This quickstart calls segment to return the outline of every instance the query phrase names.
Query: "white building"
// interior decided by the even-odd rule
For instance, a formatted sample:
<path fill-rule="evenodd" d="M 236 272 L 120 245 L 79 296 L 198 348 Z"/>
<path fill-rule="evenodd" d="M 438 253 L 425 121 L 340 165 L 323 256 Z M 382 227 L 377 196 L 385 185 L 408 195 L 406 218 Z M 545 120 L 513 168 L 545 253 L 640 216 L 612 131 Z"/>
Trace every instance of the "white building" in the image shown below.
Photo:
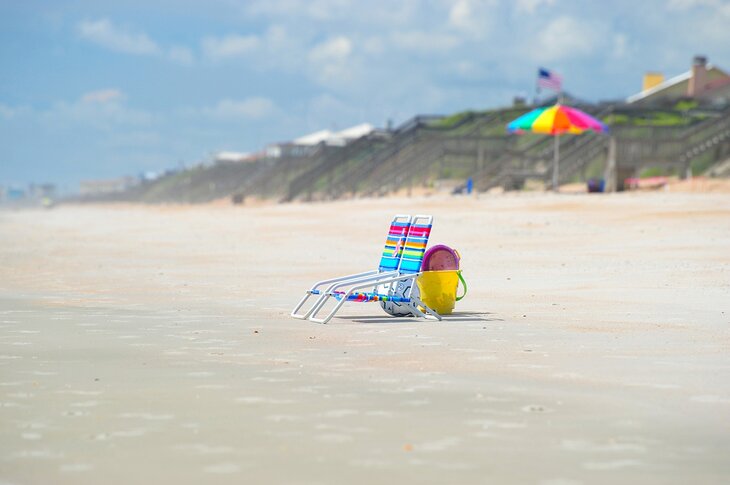
<path fill-rule="evenodd" d="M 222 151 L 217 153 L 214 157 L 214 161 L 217 163 L 234 163 L 251 162 L 256 160 L 256 154 L 253 154 L 245 152 Z"/>
<path fill-rule="evenodd" d="M 321 144 L 329 146 L 344 146 L 350 142 L 367 135 L 374 131 L 375 128 L 369 123 L 363 123 L 340 131 L 335 132 L 326 129 L 317 131 L 297 138 L 289 142 L 273 144 L 266 147 L 265 152 L 268 157 L 275 158 L 283 156 L 304 156 L 312 152 L 315 147 Z"/>

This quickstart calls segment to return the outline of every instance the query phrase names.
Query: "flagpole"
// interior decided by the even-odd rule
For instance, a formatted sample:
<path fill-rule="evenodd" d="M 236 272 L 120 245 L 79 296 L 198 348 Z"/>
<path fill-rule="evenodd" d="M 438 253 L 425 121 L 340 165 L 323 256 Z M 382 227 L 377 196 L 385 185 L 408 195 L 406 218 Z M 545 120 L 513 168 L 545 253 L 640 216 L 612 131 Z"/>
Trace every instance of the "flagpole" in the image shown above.
<path fill-rule="evenodd" d="M 557 193 L 559 190 L 559 155 L 560 151 L 559 148 L 560 144 L 559 140 L 561 135 L 557 132 L 554 136 L 554 155 L 553 178 L 553 191 Z M 562 104 L 563 99 L 562 92 L 562 81 L 557 92 L 557 104 Z"/>

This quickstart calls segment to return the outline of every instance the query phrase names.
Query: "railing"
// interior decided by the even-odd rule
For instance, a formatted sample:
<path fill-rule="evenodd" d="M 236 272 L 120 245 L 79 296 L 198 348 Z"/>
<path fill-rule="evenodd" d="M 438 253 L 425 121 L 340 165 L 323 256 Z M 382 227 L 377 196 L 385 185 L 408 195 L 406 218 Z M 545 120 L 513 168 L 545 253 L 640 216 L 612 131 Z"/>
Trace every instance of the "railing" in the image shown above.
<path fill-rule="evenodd" d="M 681 129 L 673 128 L 653 128 L 650 138 L 635 139 L 631 137 L 631 132 L 627 129 L 623 134 L 619 131 L 617 135 L 617 161 L 620 165 L 637 166 L 652 163 L 666 163 L 681 166 L 685 165 L 693 158 L 707 149 L 726 139 L 730 130 L 730 109 L 717 117 L 708 119 L 688 128 Z"/>
<path fill-rule="evenodd" d="M 730 112 L 724 117 L 713 124 L 703 133 L 705 135 L 703 139 L 699 139 L 700 132 L 687 134 L 687 140 L 694 143 L 679 155 L 679 162 L 683 164 L 687 163 L 692 159 L 708 149 L 721 143 L 726 143 L 730 142 Z"/>
<path fill-rule="evenodd" d="M 331 191 L 333 198 L 338 198 L 347 193 L 356 193 L 360 184 L 374 171 L 396 153 L 404 147 L 410 144 L 416 137 L 419 130 L 419 124 L 413 124 L 411 128 L 391 138 L 387 144 L 383 147 L 370 154 L 349 170 L 348 173 L 344 174 L 339 182 L 333 186 Z"/>
<path fill-rule="evenodd" d="M 346 161 L 355 153 L 372 144 L 372 138 L 369 134 L 362 137 L 349 143 L 343 147 L 335 147 L 326 153 L 320 159 L 311 169 L 303 173 L 289 183 L 287 193 L 281 202 L 287 202 L 292 200 L 301 194 L 307 191 L 312 192 L 315 185 L 322 177 L 331 172 L 339 165 Z"/>
<path fill-rule="evenodd" d="M 580 137 L 583 138 L 583 143 L 579 146 L 575 147 L 572 151 L 567 153 L 563 157 L 562 152 L 559 162 L 559 182 L 563 183 L 571 180 L 577 172 L 585 169 L 587 165 L 594 161 L 602 153 L 607 153 L 609 142 L 609 138 L 601 134 L 585 134 Z"/>
<path fill-rule="evenodd" d="M 266 196 L 281 195 L 289 180 L 301 174 L 319 159 L 324 156 L 325 151 L 330 148 L 323 145 L 318 145 L 314 151 L 305 156 L 270 158 L 261 160 L 261 167 L 239 188 L 237 192 L 245 196 L 256 195 Z"/>
<path fill-rule="evenodd" d="M 416 179 L 424 176 L 426 167 L 440 158 L 443 153 L 443 146 L 438 137 L 424 135 L 410 145 L 403 148 L 381 171 L 370 178 L 368 190 L 363 195 L 383 195 L 400 189 L 404 187 L 412 187 Z"/>

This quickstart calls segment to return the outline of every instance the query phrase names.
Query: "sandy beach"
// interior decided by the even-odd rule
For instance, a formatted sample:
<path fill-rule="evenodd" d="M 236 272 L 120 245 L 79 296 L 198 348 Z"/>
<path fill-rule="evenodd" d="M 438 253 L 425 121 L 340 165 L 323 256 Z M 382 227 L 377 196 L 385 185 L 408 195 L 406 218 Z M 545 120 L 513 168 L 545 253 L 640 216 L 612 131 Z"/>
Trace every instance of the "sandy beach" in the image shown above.
<path fill-rule="evenodd" d="M 261 206 L 63 206 L 50 210 L 1 211 L 0 219 L 0 484 L 188 483 L 281 483 L 304 484 L 379 483 L 728 483 L 730 471 L 730 194 L 653 192 L 606 195 L 521 193 L 468 198 L 444 196 Z M 350 304 L 327 326 L 289 318 L 289 313 L 307 286 L 317 279 L 375 268 L 390 218 L 396 213 L 428 213 L 436 218 L 430 244 L 444 243 L 459 249 L 469 294 L 441 323 L 388 317 L 377 304 Z"/>

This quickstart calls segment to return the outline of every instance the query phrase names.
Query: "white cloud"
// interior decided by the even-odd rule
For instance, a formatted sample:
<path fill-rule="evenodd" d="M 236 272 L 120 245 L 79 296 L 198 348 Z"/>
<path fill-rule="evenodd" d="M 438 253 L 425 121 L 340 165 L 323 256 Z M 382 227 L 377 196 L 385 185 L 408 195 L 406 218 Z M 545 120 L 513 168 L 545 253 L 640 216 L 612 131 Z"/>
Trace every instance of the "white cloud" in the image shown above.
<path fill-rule="evenodd" d="M 686 27 L 687 39 L 707 50 L 711 51 L 713 46 L 730 46 L 730 1 L 710 0 L 675 0 L 670 5 L 670 9 L 678 10 Z"/>
<path fill-rule="evenodd" d="M 488 33 L 491 27 L 492 10 L 497 6 L 495 0 L 457 0 L 452 6 L 449 12 L 449 24 L 455 29 L 472 37 L 477 39 L 485 37 Z"/>
<path fill-rule="evenodd" d="M 366 2 L 351 0 L 247 0 L 241 10 L 246 17 L 264 17 L 306 26 L 315 23 L 323 24 L 327 23 L 334 24 L 341 28 L 346 25 L 358 24 L 367 26 L 369 30 L 381 29 L 387 26 L 404 26 L 420 15 L 429 7 L 423 0 L 400 0 L 396 2 L 389 0 L 370 0 Z M 433 4 L 440 3 L 432 1 Z"/>
<path fill-rule="evenodd" d="M 39 113 L 39 119 L 47 122 L 49 126 L 66 127 L 75 123 L 89 125 L 96 129 L 112 131 L 121 125 L 128 126 L 149 126 L 155 119 L 154 115 L 146 111 L 128 107 L 123 101 L 123 95 L 116 90 L 110 89 L 87 93 L 76 101 L 72 102 L 61 101 L 54 104 L 49 110 Z"/>
<path fill-rule="evenodd" d="M 346 60 L 352 52 L 352 41 L 348 38 L 344 36 L 338 36 L 327 40 L 314 46 L 309 53 L 309 57 L 311 61 L 324 63 L 333 62 L 341 62 Z"/>
<path fill-rule="evenodd" d="M 309 77 L 319 84 L 335 90 L 352 90 L 361 74 L 356 60 L 353 56 L 353 42 L 346 36 L 337 36 L 320 43 L 311 48 L 307 57 L 310 62 L 306 67 Z"/>
<path fill-rule="evenodd" d="M 123 97 L 123 93 L 117 89 L 110 88 L 112 89 L 106 89 L 98 90 L 86 93 L 81 97 L 81 103 L 107 103 L 121 100 Z"/>
<path fill-rule="evenodd" d="M 385 52 L 388 44 L 386 40 L 382 37 L 378 36 L 368 36 L 362 40 L 362 48 L 364 53 L 375 56 L 379 56 Z"/>
<path fill-rule="evenodd" d="M 0 118 L 4 118 L 8 120 L 14 116 L 15 116 L 16 110 L 8 106 L 1 103 L 0 104 Z"/>
<path fill-rule="evenodd" d="M 392 36 L 392 43 L 397 47 L 404 50 L 427 53 L 441 52 L 447 52 L 460 44 L 460 39 L 452 35 L 427 32 L 412 31 L 410 32 L 395 32 Z"/>
<path fill-rule="evenodd" d="M 352 11 L 353 7 L 355 6 L 351 0 L 265 0 L 261 1 L 250 1 L 247 7 L 247 13 L 254 15 L 261 15 L 281 17 L 287 17 L 306 18 L 319 21 L 324 21 L 342 17 Z"/>
<path fill-rule="evenodd" d="M 573 59 L 592 54 L 598 46 L 599 40 L 605 36 L 604 29 L 597 24 L 579 20 L 568 16 L 563 16 L 550 21 L 539 34 L 534 45 L 539 47 L 532 52 L 534 58 L 549 61 L 554 61 L 569 58 Z"/>
<path fill-rule="evenodd" d="M 208 58 L 215 60 L 244 56 L 253 52 L 261 47 L 261 41 L 256 35 L 229 35 L 223 38 L 209 37 L 203 39 L 202 44 L 203 54 Z"/>
<path fill-rule="evenodd" d="M 270 116 L 276 112 L 276 108 L 274 104 L 270 99 L 263 97 L 252 97 L 242 100 L 222 99 L 215 106 L 202 109 L 203 114 L 213 118 L 222 119 L 240 118 L 251 119 L 261 119 Z"/>
<path fill-rule="evenodd" d="M 86 40 L 113 51 L 136 55 L 159 56 L 164 57 L 173 62 L 183 65 L 193 65 L 194 57 L 192 51 L 186 47 L 180 46 L 173 46 L 168 49 L 162 47 L 145 33 L 132 32 L 116 25 L 107 19 L 81 21 L 77 26 L 77 31 L 82 38 Z"/>
<path fill-rule="evenodd" d="M 191 50 L 185 47 L 177 46 L 173 46 L 168 50 L 167 55 L 170 60 L 176 63 L 187 66 L 194 64 L 194 58 L 193 54 Z"/>
<path fill-rule="evenodd" d="M 517 11 L 526 13 L 533 14 L 543 5 L 547 6 L 551 6 L 555 4 L 555 0 L 515 0 L 515 6 Z"/>
<path fill-rule="evenodd" d="M 720 0 L 670 0 L 668 4 L 670 9 L 678 10 L 682 11 L 700 7 L 709 7 L 714 8 L 721 7 L 725 7 L 729 4 Z"/>
<path fill-rule="evenodd" d="M 160 144 L 163 140 L 159 132 L 146 130 L 140 131 L 133 130 L 131 131 L 116 132 L 108 139 L 109 146 L 116 149 L 121 148 L 130 148 L 138 150 L 141 147 L 147 147 Z"/>
<path fill-rule="evenodd" d="M 307 101 L 306 120 L 308 129 L 313 130 L 317 130 L 326 127 L 331 129 L 344 128 L 344 126 L 336 124 L 346 122 L 345 120 L 355 119 L 356 112 L 351 105 L 340 99 L 330 94 L 321 94 Z"/>
<path fill-rule="evenodd" d="M 37 119 L 55 128 L 65 128 L 77 125 L 88 125 L 98 130 L 113 131 L 122 126 L 129 127 L 148 127 L 159 117 L 148 111 L 134 108 L 127 105 L 125 93 L 115 88 L 105 88 L 84 93 L 74 101 L 59 101 L 53 104 L 49 109 L 35 112 Z"/>
<path fill-rule="evenodd" d="M 614 59 L 621 59 L 627 57 L 629 46 L 629 42 L 627 34 L 617 33 L 613 35 L 613 47 L 611 55 Z"/>
<path fill-rule="evenodd" d="M 88 40 L 101 46 L 115 51 L 132 54 L 143 55 L 158 55 L 161 51 L 160 47 L 144 33 L 136 33 L 130 32 L 116 26 L 106 19 L 81 21 L 77 26 L 77 29 L 82 38 Z"/>

